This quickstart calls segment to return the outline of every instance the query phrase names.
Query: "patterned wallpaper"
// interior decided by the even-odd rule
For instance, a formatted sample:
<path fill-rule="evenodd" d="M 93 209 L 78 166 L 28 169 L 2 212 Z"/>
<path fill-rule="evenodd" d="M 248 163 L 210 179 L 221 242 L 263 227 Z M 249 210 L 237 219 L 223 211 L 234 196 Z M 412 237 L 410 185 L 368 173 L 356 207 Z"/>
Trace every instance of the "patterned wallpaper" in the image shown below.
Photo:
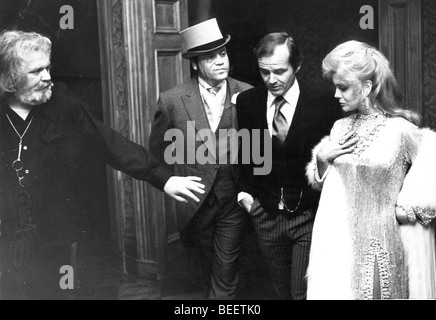
<path fill-rule="evenodd" d="M 424 0 L 422 9 L 423 27 L 423 82 L 424 86 L 423 91 L 424 121 L 424 125 L 436 129 L 436 2 L 433 0 Z"/>

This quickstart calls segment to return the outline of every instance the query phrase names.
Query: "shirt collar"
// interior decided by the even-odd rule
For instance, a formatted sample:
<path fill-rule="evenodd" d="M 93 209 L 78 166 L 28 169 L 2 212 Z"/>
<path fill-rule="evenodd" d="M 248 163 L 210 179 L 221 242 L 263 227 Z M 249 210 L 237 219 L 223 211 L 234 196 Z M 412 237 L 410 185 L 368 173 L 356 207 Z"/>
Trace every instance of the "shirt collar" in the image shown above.
<path fill-rule="evenodd" d="M 207 90 L 212 88 L 213 87 L 200 77 L 198 77 L 198 81 L 200 86 L 205 89 Z M 221 87 L 225 85 L 226 84 L 226 80 L 223 80 L 223 81 L 219 83 L 216 87 Z"/>
<path fill-rule="evenodd" d="M 297 80 L 296 78 L 292 86 L 283 96 L 287 103 L 291 105 L 292 107 L 296 107 L 298 100 L 300 92 L 299 84 Z M 269 91 L 268 90 L 267 104 L 268 108 L 273 107 L 274 107 L 274 101 L 276 97 Z"/>

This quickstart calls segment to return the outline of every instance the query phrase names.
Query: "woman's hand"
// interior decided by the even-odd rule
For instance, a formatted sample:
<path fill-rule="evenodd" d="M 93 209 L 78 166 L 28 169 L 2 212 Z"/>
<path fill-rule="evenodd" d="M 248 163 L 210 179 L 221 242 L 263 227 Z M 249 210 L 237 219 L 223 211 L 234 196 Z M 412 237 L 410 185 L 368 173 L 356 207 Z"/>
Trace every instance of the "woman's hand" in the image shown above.
<path fill-rule="evenodd" d="M 396 215 L 397 220 L 402 224 L 413 224 L 415 221 L 416 223 L 416 216 L 412 208 L 408 207 L 405 208 L 405 207 L 398 205 L 397 205 L 395 209 Z"/>
<path fill-rule="evenodd" d="M 317 161 L 323 163 L 330 163 L 339 156 L 344 154 L 351 153 L 355 148 L 358 140 L 355 136 L 355 132 L 351 131 L 344 135 L 341 139 L 337 140 L 331 140 L 325 145 L 321 148 L 317 155 Z"/>
<path fill-rule="evenodd" d="M 318 173 L 320 177 L 324 175 L 324 173 L 327 169 L 330 163 L 339 156 L 344 154 L 351 153 L 355 148 L 358 141 L 355 131 L 350 131 L 344 135 L 341 139 L 337 140 L 332 139 L 320 149 L 317 155 L 317 161 Z"/>

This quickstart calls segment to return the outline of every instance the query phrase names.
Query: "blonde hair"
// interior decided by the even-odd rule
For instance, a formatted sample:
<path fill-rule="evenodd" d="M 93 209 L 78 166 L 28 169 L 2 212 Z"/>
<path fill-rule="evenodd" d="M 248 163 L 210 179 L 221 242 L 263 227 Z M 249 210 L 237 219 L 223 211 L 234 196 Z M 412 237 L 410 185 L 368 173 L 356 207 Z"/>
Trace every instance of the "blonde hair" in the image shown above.
<path fill-rule="evenodd" d="M 4 96 L 7 93 L 15 93 L 19 91 L 25 83 L 25 76 L 27 72 L 25 64 L 23 62 L 29 53 L 41 51 L 50 57 L 51 51 L 51 41 L 46 37 L 34 32 L 26 32 L 14 30 L 8 30 L 0 33 L 0 97 Z"/>
<path fill-rule="evenodd" d="M 364 82 L 368 80 L 372 82 L 372 88 L 369 97 L 371 103 L 381 109 L 383 112 L 392 116 L 398 116 L 402 117 L 416 125 L 420 124 L 420 117 L 415 111 L 407 110 L 402 107 L 403 95 L 390 67 L 389 62 L 381 52 L 372 46 L 363 42 L 352 40 L 343 43 L 334 48 L 324 59 L 322 63 L 322 68 L 323 76 L 329 79 L 335 74 L 343 81 L 353 86 L 354 88 L 361 89 Z"/>

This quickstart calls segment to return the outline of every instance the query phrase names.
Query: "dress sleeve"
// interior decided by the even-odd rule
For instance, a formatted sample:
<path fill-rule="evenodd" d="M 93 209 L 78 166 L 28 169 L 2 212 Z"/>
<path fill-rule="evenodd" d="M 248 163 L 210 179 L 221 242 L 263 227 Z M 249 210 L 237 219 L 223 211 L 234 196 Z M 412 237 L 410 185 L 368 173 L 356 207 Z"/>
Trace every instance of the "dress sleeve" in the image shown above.
<path fill-rule="evenodd" d="M 306 175 L 309 184 L 313 189 L 317 190 L 321 190 L 325 179 L 330 171 L 331 165 L 329 165 L 321 178 L 319 175 L 317 164 L 317 155 L 320 149 L 326 144 L 330 141 L 330 137 L 335 136 L 337 129 L 336 129 L 340 122 L 336 121 L 331 130 L 329 136 L 323 137 L 320 141 L 312 150 L 312 157 L 310 162 L 306 166 Z"/>
<path fill-rule="evenodd" d="M 417 221 L 424 225 L 428 225 L 436 216 L 436 172 L 433 167 L 436 162 L 436 133 L 428 128 L 420 129 L 414 127 L 410 130 L 408 130 L 403 134 L 402 143 L 404 147 L 404 157 L 405 165 L 410 165 L 410 169 L 406 175 L 403 185 L 397 200 L 397 206 L 403 207 L 405 211 L 415 215 Z"/>

